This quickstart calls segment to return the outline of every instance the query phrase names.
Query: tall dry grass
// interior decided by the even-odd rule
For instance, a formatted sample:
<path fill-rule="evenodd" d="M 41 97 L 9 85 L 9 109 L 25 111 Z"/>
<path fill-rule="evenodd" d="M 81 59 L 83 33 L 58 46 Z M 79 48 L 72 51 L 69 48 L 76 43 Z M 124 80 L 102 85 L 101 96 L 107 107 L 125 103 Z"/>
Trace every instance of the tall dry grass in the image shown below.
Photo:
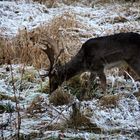
<path fill-rule="evenodd" d="M 57 7 L 65 4 L 66 5 L 72 5 L 72 4 L 80 2 L 80 0 L 33 0 L 33 1 L 41 3 L 46 5 L 48 8 Z"/>
<path fill-rule="evenodd" d="M 32 0 L 34 1 L 45 5 L 49 8 L 56 7 L 62 7 L 60 6 L 69 5 L 67 6 L 71 5 L 75 6 L 84 5 L 86 6 L 93 7 L 97 4 L 102 4 L 111 3 L 124 2 L 128 2 L 132 3 L 137 1 L 139 0 Z"/>
<path fill-rule="evenodd" d="M 49 64 L 48 58 L 46 54 L 39 48 L 39 43 L 38 45 L 39 39 L 43 36 L 40 36 L 44 33 L 48 34 L 47 35 L 44 39 L 45 40 L 48 36 L 57 42 L 58 44 L 59 49 L 64 49 L 64 53 L 62 54 L 60 59 L 64 64 L 64 62 L 69 60 L 79 49 L 81 47 L 81 43 L 79 35 L 75 35 L 72 33 L 76 32 L 77 28 L 81 28 L 82 25 L 76 20 L 76 16 L 73 13 L 67 12 L 59 16 L 57 16 L 48 23 L 50 24 L 45 24 L 41 25 L 37 28 L 33 29 L 32 31 L 28 31 L 26 28 L 19 31 L 16 37 L 15 37 L 11 39 L 2 39 L 1 37 L 0 44 L 0 62 L 1 64 L 10 63 L 23 63 L 27 64 L 32 65 L 38 68 L 47 67 Z"/>

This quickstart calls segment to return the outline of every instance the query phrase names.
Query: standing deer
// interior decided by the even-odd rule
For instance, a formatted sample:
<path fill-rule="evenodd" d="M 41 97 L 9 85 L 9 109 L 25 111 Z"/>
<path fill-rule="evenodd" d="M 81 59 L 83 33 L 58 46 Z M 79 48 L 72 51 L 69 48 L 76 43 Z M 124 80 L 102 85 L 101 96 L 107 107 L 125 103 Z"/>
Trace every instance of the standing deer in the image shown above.
<path fill-rule="evenodd" d="M 108 67 L 113 66 L 119 62 L 121 62 L 125 61 L 135 72 L 139 77 L 140 75 L 140 34 L 131 32 L 127 33 L 121 33 L 102 37 L 92 38 L 86 41 L 82 46 L 78 53 L 68 62 L 64 65 L 51 67 L 51 70 L 49 74 L 51 87 L 50 86 L 50 91 L 52 92 L 58 88 L 58 86 L 62 84 L 65 80 L 69 80 L 72 77 L 80 73 L 87 71 L 94 73 L 94 72 L 98 75 L 101 82 L 101 86 L 104 91 L 106 90 L 106 77 L 104 73 L 104 68 Z M 55 45 L 54 41 L 51 40 L 50 47 L 49 47 L 45 44 L 46 45 L 43 50 L 48 56 L 50 60 L 54 65 L 54 59 L 52 60 L 51 58 L 55 58 L 53 57 L 55 56 L 51 57 L 49 52 L 50 52 L 51 47 L 57 47 L 52 44 L 51 45 L 52 41 Z"/>

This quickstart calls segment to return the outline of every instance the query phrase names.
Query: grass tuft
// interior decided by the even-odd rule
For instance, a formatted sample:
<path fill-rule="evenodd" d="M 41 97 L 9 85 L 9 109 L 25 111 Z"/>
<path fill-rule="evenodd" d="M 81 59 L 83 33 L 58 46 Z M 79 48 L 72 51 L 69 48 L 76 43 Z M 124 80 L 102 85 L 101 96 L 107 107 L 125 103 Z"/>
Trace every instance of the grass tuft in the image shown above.
<path fill-rule="evenodd" d="M 35 66 L 37 68 L 45 68 L 49 66 L 49 61 L 47 55 L 41 50 L 39 45 L 38 42 L 42 34 L 46 34 L 56 42 L 58 43 L 59 49 L 59 50 L 64 49 L 64 52 L 60 57 L 61 62 L 64 63 L 70 59 L 79 49 L 81 45 L 81 44 L 80 40 L 78 36 L 73 36 L 72 32 L 74 31 L 70 29 L 81 28 L 82 25 L 76 19 L 76 15 L 70 12 L 66 12 L 61 15 L 54 18 L 47 24 L 42 25 L 35 29 L 31 31 L 29 31 L 25 28 L 26 29 L 19 30 L 17 36 L 11 39 L 6 39 L 8 40 L 1 38 L 0 41 L 0 64 L 22 63 Z"/>
<path fill-rule="evenodd" d="M 53 92 L 50 96 L 49 101 L 50 99 L 50 103 L 54 103 L 52 104 L 55 105 L 55 106 L 68 104 L 73 101 L 72 100 L 73 98 L 71 97 L 73 96 L 68 93 L 62 90 L 62 88 L 59 88 Z"/>
<path fill-rule="evenodd" d="M 112 107 L 116 107 L 118 104 L 119 99 L 120 101 L 121 95 L 117 94 L 118 95 L 109 95 L 103 96 L 100 100 L 100 102 L 101 106 L 105 107 L 109 107 L 107 108 Z"/>

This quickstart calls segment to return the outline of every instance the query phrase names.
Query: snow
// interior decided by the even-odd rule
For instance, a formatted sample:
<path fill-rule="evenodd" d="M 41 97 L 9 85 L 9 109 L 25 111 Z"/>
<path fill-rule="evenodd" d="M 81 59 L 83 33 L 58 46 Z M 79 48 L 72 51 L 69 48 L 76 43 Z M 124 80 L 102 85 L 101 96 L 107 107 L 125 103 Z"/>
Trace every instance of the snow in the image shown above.
<path fill-rule="evenodd" d="M 26 81 L 28 85 L 29 84 L 34 84 L 34 90 L 29 88 L 27 93 L 26 88 L 21 92 L 16 89 L 18 94 L 19 91 L 23 99 L 19 101 L 19 106 L 21 109 L 20 116 L 21 114 L 21 127 L 20 132 L 26 136 L 31 134 L 35 134 L 40 135 L 42 129 L 43 136 L 44 138 L 57 137 L 61 135 L 70 138 L 81 138 L 89 140 L 93 138 L 93 137 L 97 139 L 100 138 L 104 138 L 119 139 L 123 139 L 130 138 L 131 134 L 137 132 L 140 128 L 139 129 L 140 123 L 140 112 L 139 103 L 136 97 L 132 94 L 132 90 L 127 93 L 127 91 L 123 90 L 123 95 L 118 102 L 117 106 L 113 107 L 104 107 L 100 105 L 100 101 L 98 99 L 94 99 L 89 101 L 85 101 L 79 102 L 76 98 L 76 102 L 79 107 L 81 112 L 90 119 L 91 123 L 95 124 L 102 129 L 105 133 L 100 134 L 92 133 L 84 131 L 68 129 L 66 126 L 65 132 L 61 132 L 59 129 L 54 131 L 44 130 L 51 125 L 57 125 L 62 127 L 70 117 L 70 113 L 72 110 L 71 106 L 64 105 L 56 107 L 49 103 L 49 98 L 48 94 L 40 93 L 37 91 L 36 87 L 38 84 L 37 78 L 33 83 Z M 6 113 L 0 114 L 1 119 L 0 124 L 6 123 L 8 120 L 12 120 L 11 124 L 14 128 L 13 127 L 13 131 L 9 131 L 9 129 L 3 130 L 3 135 L 8 138 L 11 134 L 15 134 L 16 128 L 14 127 L 17 120 L 17 112 L 11 114 L 4 112 Z M 2 82 L 4 80 L 1 76 L 0 81 L 1 84 L 0 87 L 5 87 L 5 94 L 11 96 L 12 92 L 12 85 L 9 84 L 10 78 L 6 83 Z M 19 77 L 17 81 L 20 81 L 19 67 L 22 65 L 12 65 L 13 72 Z M 128 86 L 132 85 L 132 83 L 125 80 L 121 80 L 122 84 Z M 26 70 L 36 72 L 36 74 L 40 74 L 32 67 L 26 67 Z M 2 70 L 4 75 L 10 75 L 10 72 L 4 71 L 5 67 L 4 66 Z M 119 76 L 115 76 L 114 87 L 115 89 L 116 82 L 119 82 L 116 80 L 121 78 Z M 120 131 L 120 133 L 111 136 L 110 132 L 115 131 Z M 6 101 L 15 107 L 15 103 L 12 101 Z M 4 101 L 0 101 L 2 104 L 6 103 L 5 99 Z M 132 138 L 137 140 L 137 135 Z M 31 105 L 38 105 L 32 108 Z M 11 93 L 7 87 L 11 88 Z M 41 109 L 38 111 L 38 107 Z M 131 132 L 128 134 L 125 132 Z M 45 79 L 48 80 L 48 78 Z"/>
<path fill-rule="evenodd" d="M 1 35 L 10 36 L 15 36 L 20 28 L 21 29 L 22 29 L 26 27 L 29 31 L 30 30 L 37 27 L 41 24 L 45 23 L 49 23 L 49 21 L 58 15 L 62 15 L 65 12 L 71 12 L 75 14 L 78 21 L 83 23 L 88 29 L 93 31 L 94 34 L 100 35 L 113 34 L 113 32 L 119 32 L 119 30 L 124 30 L 122 29 L 126 28 L 126 31 L 135 31 L 139 32 L 140 30 L 140 21 L 136 19 L 139 18 L 140 14 L 140 10 L 139 5 L 135 5 L 130 8 L 128 4 L 128 6 L 115 3 L 114 5 L 102 5 L 92 8 L 87 7 L 69 6 L 65 6 L 57 8 L 47 8 L 43 5 L 37 3 L 29 2 L 31 3 L 21 2 L 10 2 L 6 1 L 4 2 L 0 1 L 0 29 Z M 118 21 L 115 24 L 114 22 L 117 17 L 123 20 L 123 18 L 126 22 L 122 23 Z"/>
<path fill-rule="evenodd" d="M 31 29 L 36 27 L 40 25 L 41 23 L 45 22 L 49 19 L 51 18 L 46 7 L 42 5 L 36 3 L 32 4 L 34 3 L 16 2 L 10 2 L 6 1 L 4 2 L 0 1 L 0 28 L 2 33 L 7 36 L 16 35 L 18 31 L 18 29 L 21 29 L 26 27 L 27 29 Z"/>
<path fill-rule="evenodd" d="M 126 81 L 124 78 L 117 75 L 107 75 L 107 79 L 112 88 L 114 88 L 116 93 L 122 93 L 123 97 L 118 101 L 118 105 L 113 108 L 102 107 L 98 99 L 94 99 L 89 101 L 77 101 L 78 104 L 80 104 L 80 110 L 94 124 L 94 123 L 99 127 L 107 133 L 103 134 L 96 134 L 93 132 L 85 132 L 78 130 L 72 130 L 67 128 L 66 132 L 61 132 L 61 130 L 46 130 L 47 126 L 58 124 L 65 125 L 67 119 L 69 119 L 72 108 L 65 105 L 56 107 L 49 103 L 49 95 L 45 93 L 40 93 L 38 90 L 40 86 L 40 77 L 38 71 L 31 67 L 27 67 L 26 70 L 35 72 L 36 76 L 36 80 L 32 82 L 26 81 L 22 84 L 25 86 L 23 91 L 20 91 L 21 74 L 18 70 L 22 67 L 22 63 L 21 65 L 12 65 L 14 76 L 17 80 L 14 84 L 16 85 L 16 95 L 22 97 L 22 100 L 19 100 L 19 106 L 21 109 L 21 115 L 22 119 L 21 124 L 21 133 L 27 135 L 31 133 L 37 133 L 39 136 L 41 129 L 45 130 L 42 132 L 47 139 L 51 137 L 57 137 L 63 133 L 65 137 L 82 138 L 86 140 L 89 140 L 93 138 L 98 139 L 102 138 L 109 139 L 121 139 L 119 140 L 128 139 L 138 139 L 136 134 L 133 138 L 131 138 L 132 134 L 140 129 L 140 107 L 139 103 L 137 99 L 133 94 L 134 90 L 137 91 L 140 85 L 139 82 L 135 82 L 131 77 L 131 81 Z M 114 4 L 98 5 L 93 8 L 88 7 L 70 6 L 66 6 L 54 8 L 47 8 L 43 5 L 36 3 L 31 2 L 29 3 L 26 2 L 0 1 L 0 36 L 12 37 L 16 35 L 19 29 L 25 28 L 26 27 L 29 31 L 45 23 L 49 23 L 54 17 L 68 11 L 74 13 L 76 16 L 77 21 L 85 25 L 86 29 L 80 29 L 88 32 L 89 30 L 91 34 L 97 36 L 111 34 L 116 33 L 122 31 L 133 31 L 140 32 L 140 20 L 137 20 L 140 15 L 140 4 L 134 3 L 131 8 L 127 5 L 121 5 L 117 3 Z M 10 97 L 14 97 L 13 92 L 13 88 L 11 82 L 11 73 L 5 70 L 5 66 L 0 66 L 0 92 Z M 0 125 L 7 122 L 8 119 L 12 120 L 12 124 L 9 128 L 14 128 L 14 132 L 8 129 L 3 130 L 4 137 L 8 137 L 12 134 L 15 134 L 15 126 L 17 115 L 17 113 L 10 114 L 5 112 L 0 115 Z M 35 104 L 42 108 L 41 109 L 42 113 L 37 112 L 36 107 L 31 109 L 33 110 L 28 110 L 30 106 Z M 0 103 L 1 104 L 9 103 L 15 107 L 15 102 L 8 100 L 2 100 Z M 111 134 L 112 130 L 120 130 L 120 133 L 115 135 Z M 115 21 L 116 17 L 121 19 L 121 20 L 125 19 L 125 22 Z M 119 89 L 118 83 L 126 88 L 123 90 Z M 48 78 L 46 78 L 45 84 L 48 84 Z M 128 131 L 129 133 L 124 133 Z"/>

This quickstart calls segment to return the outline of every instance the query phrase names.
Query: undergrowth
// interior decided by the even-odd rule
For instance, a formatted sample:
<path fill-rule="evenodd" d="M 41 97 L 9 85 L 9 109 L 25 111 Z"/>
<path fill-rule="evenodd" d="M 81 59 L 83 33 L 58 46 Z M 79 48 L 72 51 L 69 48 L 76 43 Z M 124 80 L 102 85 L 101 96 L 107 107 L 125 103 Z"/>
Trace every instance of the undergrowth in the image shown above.
<path fill-rule="evenodd" d="M 45 33 L 50 37 L 56 41 L 58 43 L 59 49 L 64 49 L 64 53 L 62 54 L 60 60 L 61 58 L 62 63 L 64 63 L 70 59 L 78 50 L 80 48 L 81 44 L 79 37 L 73 36 L 70 29 L 82 27 L 81 23 L 78 23 L 74 14 L 70 12 L 71 13 L 68 12 L 56 17 L 50 21 L 50 23 L 46 25 L 45 24 L 29 32 L 26 28 L 22 30 L 19 30 L 18 35 L 12 39 L 1 39 L 0 44 L 0 63 L 2 64 L 19 63 L 23 63 L 28 65 L 32 65 L 38 68 L 48 67 L 49 65 L 48 57 L 44 53 L 40 48 L 38 42 L 42 34 Z"/>

